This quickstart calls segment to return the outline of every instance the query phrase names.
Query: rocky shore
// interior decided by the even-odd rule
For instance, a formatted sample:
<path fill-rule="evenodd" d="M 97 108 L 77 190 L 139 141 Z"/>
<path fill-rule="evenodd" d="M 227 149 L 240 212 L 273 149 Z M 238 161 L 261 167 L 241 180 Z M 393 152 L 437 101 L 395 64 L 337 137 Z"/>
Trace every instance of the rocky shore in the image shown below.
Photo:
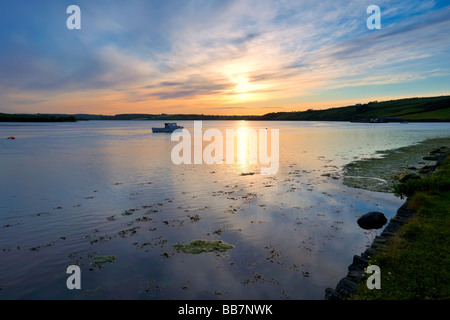
<path fill-rule="evenodd" d="M 325 292 L 325 300 L 341 300 L 347 298 L 356 292 L 356 290 L 361 279 L 365 272 L 365 268 L 369 265 L 369 261 L 371 256 L 386 249 L 386 244 L 389 238 L 399 231 L 401 227 L 411 219 L 415 212 L 407 209 L 407 200 L 398 210 L 396 216 L 391 219 L 388 224 L 380 235 L 376 236 L 371 246 L 364 251 L 361 255 L 355 255 L 353 258 L 353 262 L 348 267 L 348 271 L 346 276 L 340 280 L 335 289 L 327 288 Z"/>
<path fill-rule="evenodd" d="M 408 203 L 409 199 L 407 199 L 403 205 L 398 209 L 396 215 L 392 218 L 379 236 L 376 236 L 370 247 L 360 254 L 353 257 L 353 261 L 348 267 L 347 275 L 339 281 L 335 289 L 329 288 L 325 289 L 325 300 L 342 300 L 349 297 L 356 292 L 359 285 L 365 272 L 365 269 L 369 266 L 371 256 L 387 249 L 386 245 L 390 237 L 397 233 L 404 224 L 408 223 L 410 219 L 414 216 L 415 211 L 408 209 Z M 420 174 L 430 175 L 439 168 L 439 166 L 446 160 L 448 147 L 443 146 L 430 152 L 427 156 L 423 157 L 424 160 L 432 160 L 437 162 L 435 164 L 426 166 L 419 171 Z"/>

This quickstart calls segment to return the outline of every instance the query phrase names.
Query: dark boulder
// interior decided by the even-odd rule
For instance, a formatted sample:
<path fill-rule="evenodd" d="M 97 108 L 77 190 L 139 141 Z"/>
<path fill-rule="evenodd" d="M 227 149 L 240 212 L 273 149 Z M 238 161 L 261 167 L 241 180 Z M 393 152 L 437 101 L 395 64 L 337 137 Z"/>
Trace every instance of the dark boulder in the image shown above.
<path fill-rule="evenodd" d="M 379 229 L 383 227 L 387 222 L 387 219 L 382 212 L 368 212 L 360 217 L 357 221 L 358 225 L 363 229 L 369 230 L 370 229 Z"/>

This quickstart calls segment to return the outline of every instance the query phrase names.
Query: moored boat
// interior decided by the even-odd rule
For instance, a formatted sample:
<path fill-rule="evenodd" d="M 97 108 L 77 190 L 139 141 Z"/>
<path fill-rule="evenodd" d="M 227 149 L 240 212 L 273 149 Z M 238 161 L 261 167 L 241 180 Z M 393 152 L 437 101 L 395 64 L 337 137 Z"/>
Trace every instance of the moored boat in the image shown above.
<path fill-rule="evenodd" d="M 170 133 L 173 132 L 178 129 L 183 129 L 183 127 L 182 126 L 178 126 L 177 123 L 165 123 L 164 126 L 165 124 L 164 128 L 152 128 L 152 132 L 157 133 L 161 132 L 166 133 L 166 132 Z"/>

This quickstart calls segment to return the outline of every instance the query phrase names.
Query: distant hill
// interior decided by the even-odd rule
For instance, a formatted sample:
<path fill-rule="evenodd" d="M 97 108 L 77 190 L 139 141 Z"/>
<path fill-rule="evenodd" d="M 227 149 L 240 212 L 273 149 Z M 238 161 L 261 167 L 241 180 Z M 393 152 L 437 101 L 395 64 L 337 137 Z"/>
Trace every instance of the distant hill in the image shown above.
<path fill-rule="evenodd" d="M 74 117 L 78 120 L 147 120 L 153 115 L 145 114 L 121 114 L 112 116 L 104 115 L 82 114 L 75 114 Z"/>
<path fill-rule="evenodd" d="M 420 98 L 412 98 L 379 102 L 370 102 L 366 104 L 359 104 L 351 106 L 333 108 L 322 110 L 309 110 L 301 112 L 291 112 L 269 113 L 261 117 L 265 120 L 297 120 L 320 121 L 352 121 L 367 122 L 373 119 L 387 118 L 393 121 L 398 121 L 402 120 L 407 121 L 427 122 L 450 121 L 450 96 L 440 96 L 442 97 Z"/>
<path fill-rule="evenodd" d="M 411 98 L 379 102 L 375 101 L 364 104 L 318 110 L 311 110 L 296 112 L 284 112 L 270 113 L 260 116 L 222 116 L 200 115 L 149 115 L 148 119 L 156 120 L 248 120 L 297 121 L 345 121 L 368 122 L 372 119 L 381 119 L 387 122 L 396 121 L 427 122 L 450 122 L 450 96 L 439 96 L 441 97 L 419 98 Z"/>
<path fill-rule="evenodd" d="M 450 96 L 440 96 L 438 97 L 429 97 L 400 99 L 380 102 L 375 101 L 364 104 L 318 110 L 310 109 L 306 111 L 269 113 L 261 116 L 250 115 L 234 116 L 191 114 L 120 114 L 112 116 L 104 115 L 82 114 L 69 115 L 55 114 L 19 115 L 0 113 L 0 121 L 52 122 L 57 121 L 98 120 L 157 120 L 170 121 L 193 120 L 259 120 L 282 121 L 343 121 L 366 122 L 376 119 L 380 122 L 404 121 L 415 122 L 450 122 Z"/>

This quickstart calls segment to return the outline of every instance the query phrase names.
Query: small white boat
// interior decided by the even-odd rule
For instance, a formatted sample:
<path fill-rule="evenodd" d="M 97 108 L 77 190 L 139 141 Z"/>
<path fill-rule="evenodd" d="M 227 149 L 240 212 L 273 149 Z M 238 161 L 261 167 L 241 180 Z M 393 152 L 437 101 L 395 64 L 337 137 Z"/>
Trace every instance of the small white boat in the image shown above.
<path fill-rule="evenodd" d="M 175 123 L 165 123 L 165 124 L 164 128 L 152 128 L 152 132 L 157 133 L 161 132 L 166 133 L 171 133 L 178 129 L 182 129 L 185 127 L 179 126 Z"/>

